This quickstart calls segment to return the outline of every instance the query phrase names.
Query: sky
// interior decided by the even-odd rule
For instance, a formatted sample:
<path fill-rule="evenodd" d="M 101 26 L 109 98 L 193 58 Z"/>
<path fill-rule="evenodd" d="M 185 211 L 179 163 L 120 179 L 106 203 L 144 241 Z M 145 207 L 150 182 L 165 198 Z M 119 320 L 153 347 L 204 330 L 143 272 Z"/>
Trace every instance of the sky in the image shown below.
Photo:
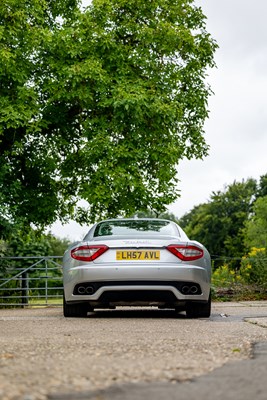
<path fill-rule="evenodd" d="M 213 191 L 223 190 L 226 185 L 252 177 L 258 180 L 260 176 L 267 173 L 267 40 L 267 26 L 266 22 L 267 8 L 267 0 L 201 0 L 194 1 L 201 7 L 207 18 L 207 30 L 218 43 L 219 47 L 214 57 L 218 68 L 208 71 L 207 81 L 215 94 L 209 100 L 209 117 L 205 124 L 205 138 L 210 147 L 209 155 L 202 160 L 183 160 L 178 166 L 178 173 L 180 198 L 167 208 L 179 218 L 191 210 L 194 206 L 208 201 Z M 80 240 L 89 228 L 72 222 L 64 226 L 59 223 L 52 225 L 51 232 L 59 237 L 66 237 L 72 240 Z"/>
<path fill-rule="evenodd" d="M 199 203 L 208 201 L 212 191 L 223 190 L 224 186 L 250 177 L 257 179 L 267 172 L 267 109 L 266 105 L 267 95 L 267 27 L 266 23 L 267 7 L 267 1 L 261 0 L 198 0 L 197 4 L 201 5 L 204 13 L 207 17 L 207 29 L 216 40 L 220 47 L 217 51 L 215 57 L 217 68 L 210 71 L 207 79 L 211 86 L 214 94 L 209 101 L 210 116 L 205 125 L 205 138 L 210 147 L 209 156 L 202 161 L 183 161 L 178 168 L 178 176 L 180 180 L 181 198 L 168 208 L 179 217 Z"/>

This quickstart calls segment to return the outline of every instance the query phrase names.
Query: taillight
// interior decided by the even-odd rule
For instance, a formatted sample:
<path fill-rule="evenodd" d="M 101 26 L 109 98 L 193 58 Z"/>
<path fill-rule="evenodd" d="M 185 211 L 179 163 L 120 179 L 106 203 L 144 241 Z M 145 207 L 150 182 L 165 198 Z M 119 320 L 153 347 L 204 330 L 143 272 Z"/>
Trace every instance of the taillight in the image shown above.
<path fill-rule="evenodd" d="M 84 246 L 79 246 L 71 250 L 71 257 L 77 260 L 84 261 L 92 261 L 99 257 L 101 255 L 108 250 L 108 246 L 104 245 L 82 245 Z"/>
<path fill-rule="evenodd" d="M 176 256 L 183 261 L 191 261 L 199 259 L 203 257 L 204 251 L 200 248 L 194 245 L 171 245 L 167 246 L 167 250 L 168 250 Z"/>

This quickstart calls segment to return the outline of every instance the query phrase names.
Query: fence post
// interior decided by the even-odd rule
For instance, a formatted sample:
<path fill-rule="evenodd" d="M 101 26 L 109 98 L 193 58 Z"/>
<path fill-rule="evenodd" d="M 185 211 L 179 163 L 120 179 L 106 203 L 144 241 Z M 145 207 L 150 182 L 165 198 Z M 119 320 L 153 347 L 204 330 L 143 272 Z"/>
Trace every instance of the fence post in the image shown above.
<path fill-rule="evenodd" d="M 45 259 L 45 300 L 47 306 L 48 304 L 48 270 L 47 259 Z"/>
<path fill-rule="evenodd" d="M 22 273 L 21 278 L 21 298 L 22 308 L 26 305 L 28 305 L 29 299 L 29 287 L 28 276 L 28 272 L 26 271 Z"/>

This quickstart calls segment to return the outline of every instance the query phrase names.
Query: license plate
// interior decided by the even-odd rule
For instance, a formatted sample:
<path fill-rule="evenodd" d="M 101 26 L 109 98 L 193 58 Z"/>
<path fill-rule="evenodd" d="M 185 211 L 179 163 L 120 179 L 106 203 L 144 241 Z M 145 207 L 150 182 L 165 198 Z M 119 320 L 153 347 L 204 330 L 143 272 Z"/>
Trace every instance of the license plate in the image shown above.
<path fill-rule="evenodd" d="M 160 251 L 156 250 L 138 250 L 130 251 L 124 250 L 126 251 L 117 251 L 116 254 L 116 260 L 121 260 L 119 261 L 126 260 L 160 260 Z"/>

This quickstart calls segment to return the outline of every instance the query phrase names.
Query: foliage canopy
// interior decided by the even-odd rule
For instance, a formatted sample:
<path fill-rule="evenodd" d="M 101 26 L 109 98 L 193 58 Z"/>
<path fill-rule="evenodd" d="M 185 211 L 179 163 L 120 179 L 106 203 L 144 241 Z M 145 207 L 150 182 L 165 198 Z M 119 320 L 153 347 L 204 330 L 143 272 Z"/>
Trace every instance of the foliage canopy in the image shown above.
<path fill-rule="evenodd" d="M 184 216 L 179 221 L 186 231 L 189 237 L 202 242 L 209 250 L 213 257 L 240 258 L 245 254 L 246 250 L 244 241 L 245 229 L 245 225 L 252 210 L 252 204 L 257 188 L 257 182 L 253 179 L 249 179 L 241 182 L 235 182 L 225 187 L 224 191 L 213 192 L 208 203 L 205 203 L 195 207 L 188 213 Z"/>
<path fill-rule="evenodd" d="M 248 248 L 255 247 L 262 248 L 262 247 L 267 249 L 267 195 L 262 197 L 258 197 L 253 206 L 253 212 L 249 219 L 246 222 L 245 227 L 246 225 L 245 234 L 245 243 Z"/>
<path fill-rule="evenodd" d="M 209 149 L 203 137 L 203 123 L 208 115 L 207 102 L 211 90 L 205 81 L 207 68 L 214 66 L 213 56 L 217 45 L 206 30 L 204 14 L 191 0 L 94 0 L 88 8 L 81 12 L 75 0 L 50 1 L 4 0 L 0 6 L 0 75 L 1 83 L 0 112 L 0 200 L 3 206 L 2 218 L 48 226 L 57 219 L 75 218 L 79 222 L 90 221 L 107 216 L 130 215 L 139 210 L 149 209 L 160 212 L 177 197 L 176 166 L 182 158 L 203 158 Z M 88 209 L 77 208 L 77 200 L 87 200 Z"/>

